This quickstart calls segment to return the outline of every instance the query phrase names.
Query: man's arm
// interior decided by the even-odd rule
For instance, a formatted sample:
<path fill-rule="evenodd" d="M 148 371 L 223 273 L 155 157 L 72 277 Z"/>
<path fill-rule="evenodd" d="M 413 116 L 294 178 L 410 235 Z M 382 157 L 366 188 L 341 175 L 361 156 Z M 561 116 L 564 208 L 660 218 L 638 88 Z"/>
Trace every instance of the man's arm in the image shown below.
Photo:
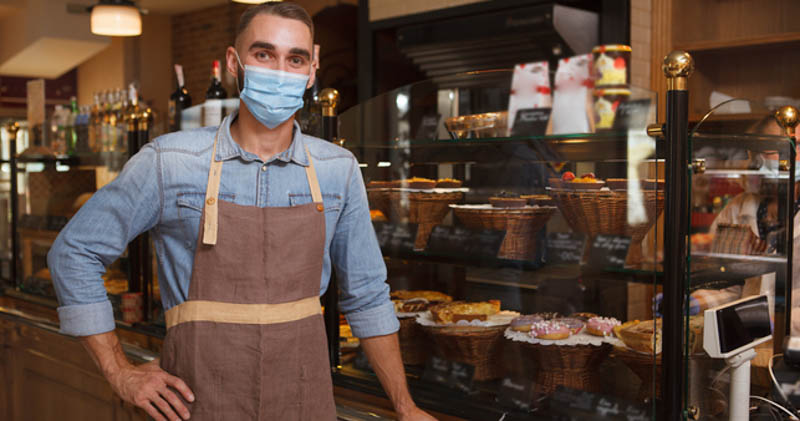
<path fill-rule="evenodd" d="M 137 366 L 132 365 L 125 355 L 116 334 L 114 331 L 80 338 L 81 341 L 112 388 L 122 399 L 144 409 L 152 417 L 158 421 L 170 421 L 182 419 L 187 420 L 190 416 L 189 412 L 185 406 L 170 387 L 180 392 L 186 400 L 190 402 L 194 401 L 194 396 L 188 386 L 180 379 L 167 373 L 160 368 L 158 360 Z"/>
<path fill-rule="evenodd" d="M 409 393 L 401 357 L 397 333 L 388 335 L 371 337 L 361 339 L 361 345 L 371 365 L 392 403 L 400 421 L 411 420 L 418 420 L 422 421 L 435 419 L 418 408 L 414 403 Z"/>
<path fill-rule="evenodd" d="M 360 338 L 363 348 L 401 419 L 405 421 L 424 421 L 433 419 L 415 406 L 408 391 L 396 333 L 399 326 L 389 295 L 389 288 L 386 282 L 386 269 L 370 218 L 367 196 L 357 161 L 352 159 L 345 202 L 331 244 L 331 258 L 341 286 L 340 307 L 351 326 L 354 336 Z"/>
<path fill-rule="evenodd" d="M 102 278 L 106 270 L 124 251 L 129 241 L 157 224 L 163 206 L 159 181 L 158 155 L 155 144 L 151 143 L 130 159 L 116 179 L 93 195 L 81 208 L 57 237 L 48 254 L 48 264 L 59 301 L 58 313 L 62 333 L 83 338 L 82 342 L 114 390 L 126 401 L 141 407 L 157 420 L 175 420 L 180 419 L 166 402 L 171 403 L 179 414 L 189 416 L 186 408 L 166 386 L 180 390 L 189 401 L 191 393 L 186 385 L 161 370 L 156 362 L 134 367 L 126 358 L 116 335 L 113 313 Z"/>

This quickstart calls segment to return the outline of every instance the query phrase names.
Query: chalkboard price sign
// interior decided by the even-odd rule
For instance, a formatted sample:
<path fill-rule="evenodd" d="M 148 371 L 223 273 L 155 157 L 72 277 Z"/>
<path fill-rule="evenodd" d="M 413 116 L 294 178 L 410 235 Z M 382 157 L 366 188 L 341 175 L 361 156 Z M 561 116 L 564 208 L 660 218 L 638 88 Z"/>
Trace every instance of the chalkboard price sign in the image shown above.
<path fill-rule="evenodd" d="M 433 356 L 427 362 L 423 375 L 423 379 L 427 381 L 441 384 L 468 393 L 472 390 L 475 367 L 471 365 L 448 360 L 439 357 Z"/>
<path fill-rule="evenodd" d="M 647 126 L 648 118 L 650 115 L 650 99 L 640 99 L 636 100 L 621 102 L 617 108 L 613 126 L 613 130 L 626 130 L 630 128 L 643 128 Z"/>
<path fill-rule="evenodd" d="M 502 380 L 499 388 L 498 399 L 501 405 L 509 407 L 517 408 L 524 411 L 530 411 L 535 408 L 536 398 L 534 384 L 530 379 L 512 378 L 507 377 Z"/>
<path fill-rule="evenodd" d="M 597 234 L 593 240 L 590 248 L 588 266 L 598 268 L 619 268 L 624 267 L 629 247 L 631 243 L 630 237 L 613 235 Z"/>
<path fill-rule="evenodd" d="M 548 263 L 555 264 L 578 264 L 581 262 L 585 247 L 586 239 L 585 235 L 580 233 L 556 232 L 548 233 L 546 252 L 547 250 L 547 255 L 546 259 Z"/>
<path fill-rule="evenodd" d="M 453 226 L 444 226 L 440 225 L 433 228 L 426 251 L 431 254 L 446 256 L 455 256 L 459 257 L 480 259 L 495 258 L 503 241 L 505 235 L 505 231 L 485 230 L 471 230 L 463 227 Z"/>
<path fill-rule="evenodd" d="M 556 413 L 570 416 L 564 419 L 631 421 L 643 421 L 651 419 L 649 410 L 645 407 L 635 403 L 611 397 L 563 387 L 559 387 L 551 397 L 550 408 Z"/>
<path fill-rule="evenodd" d="M 397 253 L 409 253 L 413 252 L 418 226 L 415 224 L 397 224 L 385 222 L 373 222 L 373 224 L 380 247 L 384 252 Z"/>
<path fill-rule="evenodd" d="M 539 109 L 526 109 L 518 110 L 512 126 L 512 136 L 536 136 L 545 134 L 551 111 L 551 108 L 541 108 Z"/>

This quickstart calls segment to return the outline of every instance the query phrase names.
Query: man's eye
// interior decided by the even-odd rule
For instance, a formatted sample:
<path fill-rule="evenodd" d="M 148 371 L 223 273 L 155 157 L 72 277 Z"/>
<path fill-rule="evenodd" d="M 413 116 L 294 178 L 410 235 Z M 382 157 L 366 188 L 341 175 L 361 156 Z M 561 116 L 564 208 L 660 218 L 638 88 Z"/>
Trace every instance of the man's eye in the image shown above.
<path fill-rule="evenodd" d="M 290 59 L 291 63 L 297 65 L 302 65 L 304 61 L 303 60 L 302 58 L 298 57 L 294 57 Z"/>
<path fill-rule="evenodd" d="M 269 58 L 269 54 L 265 52 L 260 52 L 255 54 L 258 59 L 265 59 Z"/>

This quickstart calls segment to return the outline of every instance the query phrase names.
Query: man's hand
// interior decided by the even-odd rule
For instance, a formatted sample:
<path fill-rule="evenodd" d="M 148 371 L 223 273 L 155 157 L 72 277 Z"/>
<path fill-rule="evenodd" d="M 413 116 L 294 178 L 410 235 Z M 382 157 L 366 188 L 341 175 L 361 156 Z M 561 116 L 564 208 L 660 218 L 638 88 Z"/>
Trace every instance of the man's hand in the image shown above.
<path fill-rule="evenodd" d="M 436 421 L 436 419 L 427 413 L 415 406 L 407 411 L 403 412 L 398 412 L 398 421 Z"/>
<path fill-rule="evenodd" d="M 178 397 L 170 388 L 179 391 L 185 400 L 190 402 L 194 401 L 194 395 L 186 384 L 180 379 L 169 374 L 158 366 L 158 360 L 138 366 L 129 365 L 109 377 L 109 381 L 113 389 L 123 400 L 142 408 L 156 421 L 177 421 L 181 419 L 187 420 L 191 417 L 188 409 Z"/>
<path fill-rule="evenodd" d="M 178 421 L 182 418 L 189 419 L 190 415 L 188 410 L 173 390 L 180 392 L 184 399 L 189 402 L 194 402 L 194 395 L 187 385 L 180 379 L 169 374 L 160 368 L 158 360 L 137 366 L 132 365 L 127 359 L 117 336 L 114 331 L 83 337 L 81 341 L 115 392 L 125 401 L 142 408 L 153 418 L 157 421 Z"/>

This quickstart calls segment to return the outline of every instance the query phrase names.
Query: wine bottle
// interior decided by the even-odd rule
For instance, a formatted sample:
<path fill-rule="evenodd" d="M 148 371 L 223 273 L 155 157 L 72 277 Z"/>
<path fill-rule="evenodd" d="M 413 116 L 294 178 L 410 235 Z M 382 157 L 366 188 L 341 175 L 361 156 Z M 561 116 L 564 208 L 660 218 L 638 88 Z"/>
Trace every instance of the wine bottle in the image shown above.
<path fill-rule="evenodd" d="M 174 66 L 177 82 L 177 88 L 170 97 L 169 104 L 169 125 L 170 131 L 177 131 L 181 129 L 181 121 L 182 111 L 187 108 L 191 107 L 192 100 L 186 87 L 185 88 L 183 69 L 179 63 Z"/>
<path fill-rule="evenodd" d="M 220 60 L 214 60 L 212 68 L 211 81 L 210 85 L 206 93 L 206 99 L 227 99 L 227 93 L 223 87 L 221 83 L 221 79 Z"/>

